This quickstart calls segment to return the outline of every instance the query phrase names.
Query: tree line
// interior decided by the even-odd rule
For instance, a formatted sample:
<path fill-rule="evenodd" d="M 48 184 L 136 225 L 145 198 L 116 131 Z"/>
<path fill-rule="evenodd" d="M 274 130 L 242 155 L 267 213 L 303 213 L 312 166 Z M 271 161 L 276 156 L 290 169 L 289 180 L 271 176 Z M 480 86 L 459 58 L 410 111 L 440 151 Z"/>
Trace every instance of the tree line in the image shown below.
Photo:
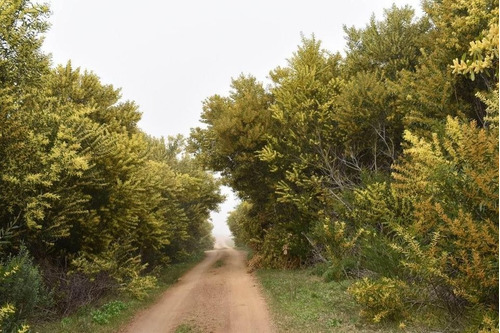
<path fill-rule="evenodd" d="M 498 44 L 498 0 L 425 0 L 421 18 L 409 7 L 389 7 L 380 21 L 374 17 L 362 28 L 345 26 L 346 54 L 328 52 L 315 37 L 305 37 L 285 66 L 269 71 L 270 84 L 265 86 L 251 75 L 242 75 L 232 80 L 229 96 L 215 95 L 205 99 L 201 119 L 207 127 L 192 129 L 189 146 L 206 168 L 220 172 L 226 184 L 233 188 L 242 202 L 231 214 L 228 221 L 236 242 L 255 250 L 250 265 L 290 268 L 320 263 L 325 266 L 325 277 L 334 280 L 356 278 L 349 290 L 370 321 L 410 320 L 415 313 L 445 313 L 449 320 L 458 322 L 471 331 L 498 331 Z"/>
<path fill-rule="evenodd" d="M 134 102 L 121 100 L 120 90 L 101 82 L 95 74 L 75 68 L 70 64 L 53 68 L 49 56 L 41 51 L 43 33 L 48 29 L 49 6 L 25 0 L 0 1 L 0 331 L 26 330 L 25 319 L 50 314 L 67 314 L 113 290 L 125 290 L 139 297 L 155 284 L 154 270 L 171 262 L 183 261 L 214 245 L 208 215 L 224 200 L 219 190 L 219 183 L 212 174 L 203 170 L 197 160 L 185 152 L 183 137 L 157 138 L 149 136 L 137 126 L 142 114 Z"/>

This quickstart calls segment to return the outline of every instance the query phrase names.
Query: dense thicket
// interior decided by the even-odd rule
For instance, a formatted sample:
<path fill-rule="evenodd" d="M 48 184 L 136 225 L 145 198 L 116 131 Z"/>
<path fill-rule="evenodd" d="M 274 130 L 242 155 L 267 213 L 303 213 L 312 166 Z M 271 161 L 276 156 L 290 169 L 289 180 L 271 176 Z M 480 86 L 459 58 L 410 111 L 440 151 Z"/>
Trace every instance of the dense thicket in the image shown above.
<path fill-rule="evenodd" d="M 58 311 L 67 312 L 111 289 L 122 288 L 140 296 L 144 289 L 154 284 L 154 277 L 141 274 L 159 265 L 182 260 L 213 245 L 209 215 L 222 200 L 217 181 L 200 167 L 196 160 L 184 153 L 184 142 L 182 138 L 159 139 L 148 136 L 137 127 L 141 116 L 134 102 L 120 101 L 120 91 L 109 85 L 102 84 L 96 75 L 73 68 L 70 64 L 51 69 L 49 57 L 40 51 L 41 35 L 47 28 L 48 7 L 25 0 L 10 0 L 0 2 L 0 307 L 0 330 L 11 331 L 25 319 L 37 312 L 37 299 L 46 307 L 51 303 Z"/>
<path fill-rule="evenodd" d="M 378 21 L 373 17 L 364 28 L 345 27 L 346 43 L 345 55 L 328 53 L 315 38 L 305 38 L 286 66 L 270 71 L 271 85 L 266 89 L 252 76 L 241 76 L 233 80 L 229 97 L 213 96 L 205 100 L 202 120 L 208 127 L 192 131 L 191 146 L 207 168 L 221 172 L 243 201 L 228 220 L 237 243 L 248 245 L 256 251 L 255 264 L 289 267 L 322 261 L 328 264 L 327 276 L 336 279 L 351 277 L 360 278 L 350 290 L 368 318 L 377 321 L 388 319 L 407 320 L 412 312 L 445 309 L 453 316 L 466 319 L 472 329 L 494 329 L 498 323 L 498 0 L 428 0 L 423 2 L 424 15 L 418 19 L 410 7 L 386 9 L 384 18 Z"/>

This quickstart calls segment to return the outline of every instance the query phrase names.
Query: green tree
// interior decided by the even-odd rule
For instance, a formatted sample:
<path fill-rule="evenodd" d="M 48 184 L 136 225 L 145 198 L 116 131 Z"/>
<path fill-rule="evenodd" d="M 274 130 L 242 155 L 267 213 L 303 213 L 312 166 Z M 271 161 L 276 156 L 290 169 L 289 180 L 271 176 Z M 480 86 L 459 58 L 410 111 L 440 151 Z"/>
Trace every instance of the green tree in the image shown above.
<path fill-rule="evenodd" d="M 265 248 L 270 252 L 266 256 L 282 258 L 286 261 L 299 263 L 308 259 L 311 249 L 307 237 L 313 226 L 322 215 L 331 213 L 326 209 L 328 197 L 345 184 L 341 175 L 344 170 L 335 169 L 336 153 L 341 145 L 342 140 L 335 117 L 336 113 L 335 101 L 343 85 L 339 71 L 340 55 L 331 55 L 321 48 L 321 44 L 314 37 L 310 39 L 303 38 L 302 45 L 289 61 L 288 67 L 275 69 L 271 74 L 274 85 L 271 90 L 274 100 L 270 108 L 273 118 L 273 122 L 267 138 L 267 144 L 259 151 L 259 157 L 268 164 L 276 180 L 274 181 L 275 199 L 279 213 L 276 223 L 267 230 Z"/>
<path fill-rule="evenodd" d="M 207 129 L 195 128 L 191 134 L 191 149 L 196 152 L 198 157 L 204 166 L 221 173 L 226 183 L 234 188 L 242 198 L 250 198 L 257 200 L 263 196 L 262 192 L 268 192 L 266 180 L 269 176 L 267 166 L 254 154 L 265 145 L 265 136 L 268 130 L 270 119 L 270 113 L 268 107 L 271 101 L 271 96 L 254 77 L 241 76 L 233 80 L 231 86 L 232 90 L 228 98 L 215 95 L 207 99 L 204 103 L 201 121 L 207 125 Z"/>
<path fill-rule="evenodd" d="M 33 4 L 28 1 L 3 1 L 0 5 L 0 199 L 0 230 L 12 229 L 21 225 L 22 206 L 26 205 L 21 193 L 17 193 L 19 187 L 13 183 L 21 181 L 17 177 L 19 173 L 25 175 L 33 164 L 31 157 L 38 147 L 37 139 L 28 126 L 33 116 L 29 110 L 41 100 L 37 91 L 43 84 L 43 75 L 49 71 L 48 58 L 40 52 L 41 41 L 40 36 L 48 27 L 46 20 L 48 10 L 46 6 Z"/>
<path fill-rule="evenodd" d="M 389 9 L 384 10 L 384 20 L 377 22 L 374 14 L 365 28 L 360 29 L 344 26 L 347 43 L 344 74 L 350 76 L 360 72 L 382 71 L 389 80 L 396 80 L 399 71 L 406 69 L 413 69 L 417 66 L 423 41 L 422 37 L 427 33 L 431 26 L 427 17 L 416 19 L 414 10 L 408 6 L 399 8 L 394 5 Z"/>
<path fill-rule="evenodd" d="M 274 181 L 267 164 L 258 157 L 258 151 L 264 147 L 271 122 L 271 114 L 268 108 L 272 101 L 272 97 L 254 77 L 241 76 L 236 79 L 232 80 L 231 91 L 228 97 L 212 96 L 205 101 L 201 119 L 208 126 L 204 129 L 198 128 L 193 130 L 190 139 L 190 150 L 196 153 L 197 158 L 204 167 L 221 173 L 223 182 L 233 188 L 239 197 L 248 202 L 249 206 L 254 207 L 248 212 L 248 219 L 260 233 L 254 237 L 256 241 L 251 244 L 256 249 L 260 249 L 265 226 L 273 223 L 274 219 L 275 206 L 273 185 Z"/>

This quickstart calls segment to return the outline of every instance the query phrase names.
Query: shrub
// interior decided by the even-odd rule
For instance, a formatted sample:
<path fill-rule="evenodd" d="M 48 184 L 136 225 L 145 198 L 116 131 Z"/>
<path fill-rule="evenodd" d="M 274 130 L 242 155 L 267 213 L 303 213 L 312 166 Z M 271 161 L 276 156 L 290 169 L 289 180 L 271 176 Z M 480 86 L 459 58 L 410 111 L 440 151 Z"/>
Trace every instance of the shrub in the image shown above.
<path fill-rule="evenodd" d="M 464 331 L 467 333 L 471 333 L 475 332 L 482 333 L 498 333 L 499 329 L 498 312 L 492 308 L 488 309 L 482 306 L 476 306 L 471 308 L 469 312 L 471 319 L 468 324 Z"/>
<path fill-rule="evenodd" d="M 354 298 L 363 308 L 360 314 L 370 319 L 374 322 L 379 322 L 386 319 L 393 320 L 403 319 L 409 316 L 409 309 L 407 305 L 407 300 L 415 300 L 418 294 L 407 284 L 401 280 L 383 277 L 377 280 L 372 280 L 365 278 L 354 283 L 348 290 Z"/>
<path fill-rule="evenodd" d="M 491 314 L 491 316 L 487 314 L 488 315 L 484 315 L 480 328 L 477 333 L 498 333 L 499 331 L 499 327 L 498 318 L 495 314 Z"/>
<path fill-rule="evenodd" d="M 57 306 L 55 310 L 62 315 L 68 315 L 83 306 L 90 304 L 107 294 L 109 291 L 118 289 L 117 283 L 105 273 L 99 274 L 92 279 L 84 274 L 78 272 L 74 272 L 68 275 L 66 270 L 60 268 L 56 268 L 51 272 L 44 271 L 44 273 L 49 285 L 54 287 L 54 300 Z"/>
<path fill-rule="evenodd" d="M 126 286 L 122 288 L 124 290 L 129 293 L 133 296 L 138 299 L 142 299 L 148 295 L 148 291 L 155 288 L 157 285 L 157 278 L 153 276 L 149 275 L 143 276 L 139 276 L 137 275 L 130 280 Z"/>
<path fill-rule="evenodd" d="M 397 196 L 411 199 L 414 203 L 414 210 L 412 218 L 408 226 L 395 227 L 394 230 L 402 241 L 402 245 L 398 249 L 405 257 L 403 264 L 412 274 L 417 274 L 423 281 L 451 290 L 453 296 L 460 304 L 494 306 L 498 309 L 498 129 L 478 128 L 474 122 L 464 124 L 453 118 L 448 118 L 444 137 L 433 136 L 432 141 L 421 139 L 407 132 L 406 137 L 411 144 L 405 151 L 405 156 L 394 168 L 394 186 Z M 448 299 L 442 300 L 449 303 Z"/>
<path fill-rule="evenodd" d="M 115 282 L 114 286 L 116 286 L 121 290 L 128 292 L 139 299 L 145 296 L 147 290 L 155 287 L 157 282 L 155 277 L 151 276 L 141 276 L 148 264 L 141 264 L 141 257 L 131 255 L 134 251 L 130 244 L 122 244 L 116 243 L 111 245 L 107 251 L 97 255 L 90 255 L 82 256 L 74 260 L 73 264 L 76 270 L 89 277 L 91 281 L 95 281 L 100 275 L 109 276 Z"/>
<path fill-rule="evenodd" d="M 337 281 L 351 276 L 358 275 L 359 258 L 358 254 L 359 246 L 359 242 L 368 234 L 364 228 L 354 228 L 346 222 L 325 216 L 318 221 L 314 230 L 314 236 L 318 243 L 322 245 L 322 249 L 328 262 L 328 267 L 322 276 L 328 281 Z"/>
<path fill-rule="evenodd" d="M 23 245 L 17 255 L 8 257 L 4 262 L 0 262 L 0 298 L 3 303 L 1 306 L 0 324 L 1 331 L 8 332 L 25 328 L 22 323 L 28 319 L 34 317 L 37 312 L 37 308 L 43 306 L 48 306 L 50 302 L 50 296 L 43 283 L 41 274 L 37 266 L 35 266 L 26 248 Z"/>
<path fill-rule="evenodd" d="M 6 305 L 0 308 L 0 332 L 2 332 L 5 330 L 1 327 L 7 326 L 3 324 L 6 324 L 11 316 L 15 314 L 15 308 L 13 307 L 9 304 Z M 18 324 L 20 325 L 15 325 L 12 327 L 10 332 L 14 333 L 24 333 L 29 332 L 30 328 L 30 326 L 26 324 Z"/>

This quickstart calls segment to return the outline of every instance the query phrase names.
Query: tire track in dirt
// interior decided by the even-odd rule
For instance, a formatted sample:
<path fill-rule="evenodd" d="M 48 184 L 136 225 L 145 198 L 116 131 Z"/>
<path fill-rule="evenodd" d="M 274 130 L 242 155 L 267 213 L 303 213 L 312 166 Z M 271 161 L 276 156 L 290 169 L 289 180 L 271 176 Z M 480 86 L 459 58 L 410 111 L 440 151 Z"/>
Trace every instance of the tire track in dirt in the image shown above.
<path fill-rule="evenodd" d="M 139 313 L 135 317 L 121 332 L 128 333 L 137 333 L 174 332 L 179 325 L 184 324 L 197 328 L 204 332 L 233 332 L 237 333 L 254 332 L 265 333 L 274 331 L 264 298 L 261 293 L 255 277 L 247 272 L 245 262 L 247 253 L 230 248 L 207 251 L 206 258 L 181 278 L 178 283 L 166 291 L 155 305 Z"/>

